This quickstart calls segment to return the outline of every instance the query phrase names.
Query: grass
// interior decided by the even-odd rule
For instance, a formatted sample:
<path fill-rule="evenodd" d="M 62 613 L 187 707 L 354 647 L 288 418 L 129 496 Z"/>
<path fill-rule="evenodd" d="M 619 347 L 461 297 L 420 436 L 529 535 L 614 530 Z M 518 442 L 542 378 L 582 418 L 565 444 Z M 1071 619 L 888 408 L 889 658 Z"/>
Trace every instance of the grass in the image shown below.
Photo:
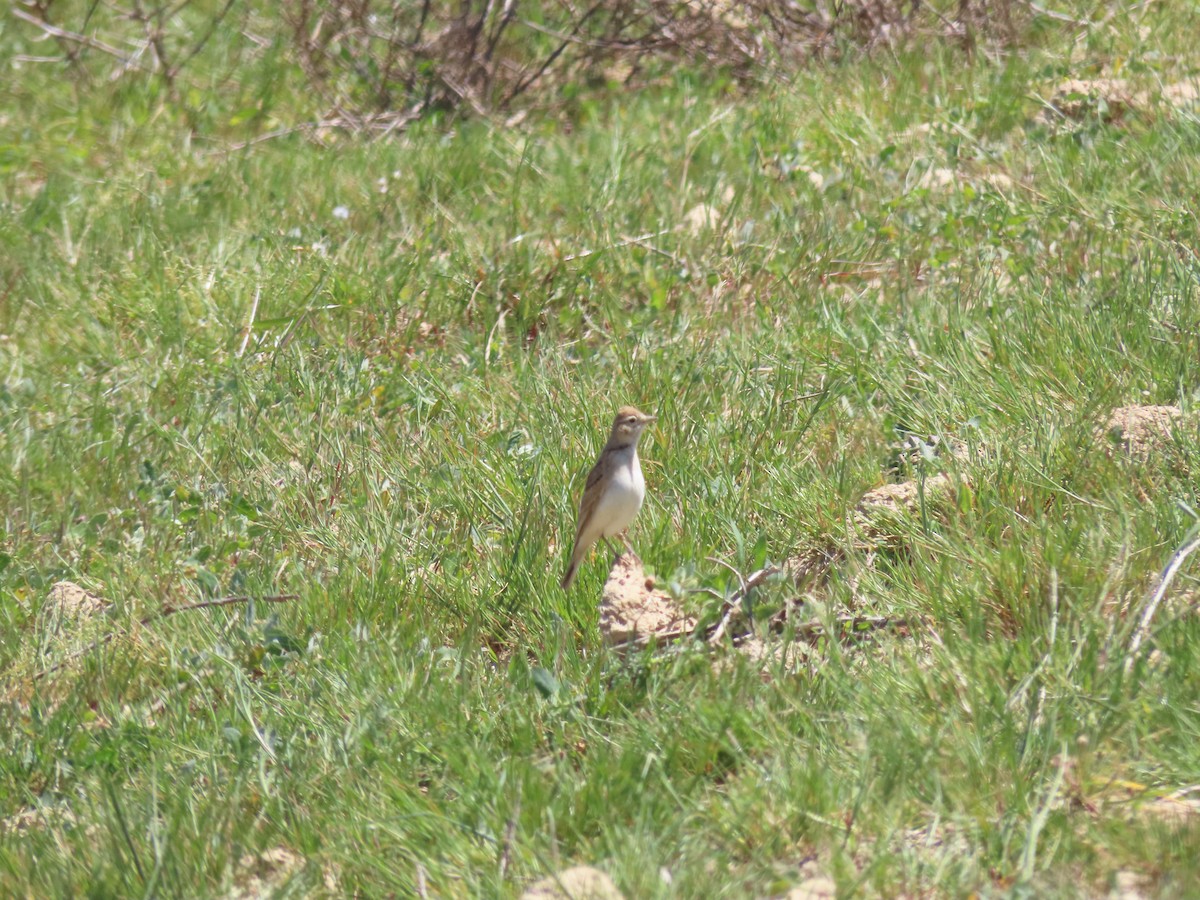
<path fill-rule="evenodd" d="M 529 880 L 578 862 L 606 869 L 628 897 L 772 897 L 821 870 L 848 896 L 1097 896 L 1131 870 L 1152 896 L 1200 893 L 1196 816 L 1156 816 L 1154 799 L 1198 781 L 1200 624 L 1187 568 L 1155 621 L 1152 649 L 1126 674 L 1124 652 L 1153 579 L 1193 528 L 1199 455 L 1192 423 L 1166 452 L 1129 459 L 1096 434 L 1111 408 L 1133 403 L 1193 405 L 1198 377 L 1196 113 L 1149 105 L 1121 119 L 1042 120 L 1043 99 L 1060 78 L 1118 71 L 1143 87 L 1191 76 L 1199 61 L 1171 10 L 1153 9 L 1078 39 L 1049 29 L 1024 51 L 969 58 L 950 48 L 845 60 L 745 94 L 683 72 L 651 92 L 581 100 L 568 121 L 534 116 L 518 127 L 428 121 L 391 140 L 277 138 L 232 152 L 246 95 L 269 97 L 255 128 L 308 110 L 272 55 L 223 92 L 215 79 L 229 45 L 216 39 L 186 116 L 137 76 L 87 92 L 45 64 L 28 64 L 0 124 L 0 657 L 6 710 L 0 736 L 0 894 L 23 896 L 223 896 L 248 879 L 241 860 L 282 846 L 301 858 L 279 895 L 516 896 Z M 606 572 L 597 553 L 567 595 L 557 588 L 581 482 L 614 408 L 629 401 L 660 415 L 642 450 L 651 497 L 633 531 L 642 558 L 663 581 L 729 588 L 712 555 L 744 570 L 821 546 L 841 554 L 814 609 L 906 615 L 920 626 L 859 645 L 823 643 L 768 669 L 729 650 L 615 656 L 598 638 L 595 605 Z M 962 486 L 954 501 L 901 520 L 886 548 L 865 550 L 849 514 L 865 491 L 896 478 L 897 445 L 905 434 L 966 439 L 979 453 L 946 465 Z M 48 588 L 66 578 L 113 602 L 103 619 L 78 623 L 55 617 Z M 136 626 L 165 604 L 284 592 L 296 601 L 187 612 Z M 128 630 L 46 678 L 34 677 L 107 632 Z M 700 202 L 718 210 L 719 226 L 693 231 L 681 223 Z M 30 54 L 29 33 L 6 24 L 0 47 Z M 791 595 L 778 583 L 761 598 L 767 607 Z"/>

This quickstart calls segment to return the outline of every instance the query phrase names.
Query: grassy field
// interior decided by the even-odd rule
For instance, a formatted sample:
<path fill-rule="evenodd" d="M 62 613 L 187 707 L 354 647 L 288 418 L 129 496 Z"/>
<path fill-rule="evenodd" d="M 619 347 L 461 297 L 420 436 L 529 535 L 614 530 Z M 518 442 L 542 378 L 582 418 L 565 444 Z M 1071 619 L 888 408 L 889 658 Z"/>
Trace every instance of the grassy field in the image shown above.
<path fill-rule="evenodd" d="M 4 896 L 518 896 L 529 881 L 577 863 L 605 869 L 627 897 L 774 897 L 819 874 L 847 897 L 1200 895 L 1200 627 L 1192 564 L 1174 578 L 1137 654 L 1129 646 L 1158 574 L 1195 528 L 1200 447 L 1192 413 L 1200 376 L 1200 111 L 1171 89 L 1200 71 L 1186 12 L 1166 4 L 1113 13 L 1090 30 L 1041 19 L 1024 46 L 968 53 L 937 41 L 911 51 L 852 54 L 748 91 L 683 69 L 642 93 L 600 92 L 516 125 L 428 119 L 381 141 L 334 131 L 245 142 L 317 112 L 269 48 L 230 73 L 223 34 L 197 60 L 176 103 L 138 72 L 85 84 L 30 56 L 54 50 L 17 19 L 0 20 L 0 334 L 0 888 Z M 758 593 L 763 616 L 805 593 L 808 614 L 826 623 L 845 611 L 906 618 L 910 626 L 857 642 L 823 640 L 769 664 L 703 644 L 622 655 L 604 647 L 596 625 L 606 557 L 593 554 L 569 594 L 558 588 L 582 482 L 616 407 L 627 402 L 660 416 L 641 444 L 649 497 L 631 536 L 645 564 L 703 618 L 738 581 L 730 572 L 824 554 L 834 562 L 824 578 L 773 581 Z M 867 490 L 946 471 L 954 488 L 873 532 L 854 511 Z M 1130 453 L 1104 431 L 1111 410 L 1134 404 L 1181 407 L 1170 438 Z M 1125 94 L 1077 89 L 1049 104 L 1063 79 L 1118 78 Z M 258 602 L 157 613 L 234 595 Z M 63 603 L 63 580 L 91 592 L 82 604 Z"/>

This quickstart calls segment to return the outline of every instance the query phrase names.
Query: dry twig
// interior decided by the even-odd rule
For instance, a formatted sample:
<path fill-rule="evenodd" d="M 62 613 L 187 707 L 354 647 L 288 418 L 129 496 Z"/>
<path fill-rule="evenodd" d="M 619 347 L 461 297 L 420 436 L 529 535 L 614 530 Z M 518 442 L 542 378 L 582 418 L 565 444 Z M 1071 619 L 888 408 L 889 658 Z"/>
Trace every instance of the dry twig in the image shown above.
<path fill-rule="evenodd" d="M 1131 671 L 1143 643 L 1150 633 L 1152 620 L 1170 585 L 1186 560 L 1196 549 L 1200 548 L 1200 526 L 1197 526 L 1184 544 L 1179 547 L 1160 576 L 1159 583 L 1146 605 L 1130 643 L 1125 665 L 1126 675 Z"/>
<path fill-rule="evenodd" d="M 782 570 L 778 566 L 768 565 L 745 577 L 734 567 L 717 558 L 709 557 L 708 561 L 718 564 L 728 569 L 738 577 L 741 586 L 725 602 L 725 607 L 721 619 L 708 638 L 709 643 L 715 645 L 722 639 L 730 623 L 752 590 L 764 583 L 771 576 Z"/>
<path fill-rule="evenodd" d="M 48 36 L 53 37 L 59 40 L 74 43 L 91 48 L 112 56 L 126 65 L 132 65 L 135 61 L 116 48 L 97 39 L 58 27 L 14 5 L 10 10 L 13 16 L 35 26 Z"/>
<path fill-rule="evenodd" d="M 911 623 L 904 617 L 852 615 L 838 615 L 834 620 L 839 638 L 881 630 L 907 628 Z M 793 632 L 796 638 L 815 641 L 829 634 L 829 629 L 816 619 L 794 625 Z"/>
<path fill-rule="evenodd" d="M 299 595 L 293 594 L 255 596 L 236 596 L 180 605 L 166 605 L 156 612 L 143 617 L 138 622 L 138 627 L 144 626 L 155 620 L 166 618 L 174 614 L 208 608 L 220 607 L 251 602 L 274 603 L 282 603 L 297 599 Z M 69 664 L 117 638 L 131 633 L 132 629 L 110 632 L 50 667 L 39 672 L 32 678 L 35 682 L 64 668 Z"/>

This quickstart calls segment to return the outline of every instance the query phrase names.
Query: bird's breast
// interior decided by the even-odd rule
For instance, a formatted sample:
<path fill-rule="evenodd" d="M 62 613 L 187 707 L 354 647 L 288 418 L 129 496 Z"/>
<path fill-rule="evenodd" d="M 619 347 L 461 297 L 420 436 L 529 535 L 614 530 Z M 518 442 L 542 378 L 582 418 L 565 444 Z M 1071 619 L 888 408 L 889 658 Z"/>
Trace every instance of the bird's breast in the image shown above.
<path fill-rule="evenodd" d="M 636 455 L 629 464 L 621 466 L 617 471 L 608 489 L 604 494 L 600 502 L 600 507 L 597 511 L 599 521 L 604 523 L 602 534 L 607 538 L 622 532 L 629 526 L 641 507 L 645 493 L 644 479 Z"/>

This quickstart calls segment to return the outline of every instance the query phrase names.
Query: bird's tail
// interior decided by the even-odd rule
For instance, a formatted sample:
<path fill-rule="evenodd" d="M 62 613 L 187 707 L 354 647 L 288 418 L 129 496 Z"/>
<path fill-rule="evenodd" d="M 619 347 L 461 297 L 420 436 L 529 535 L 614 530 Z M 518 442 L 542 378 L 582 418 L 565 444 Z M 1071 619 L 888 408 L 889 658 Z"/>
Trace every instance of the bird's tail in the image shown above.
<path fill-rule="evenodd" d="M 560 586 L 563 590 L 567 590 L 574 581 L 579 566 L 586 554 L 587 546 L 579 540 L 578 534 L 573 546 L 568 566 L 560 582 Z"/>
<path fill-rule="evenodd" d="M 560 582 L 560 587 L 564 590 L 568 589 L 572 583 L 576 575 L 578 567 L 579 560 L 573 555 L 567 569 Z"/>

